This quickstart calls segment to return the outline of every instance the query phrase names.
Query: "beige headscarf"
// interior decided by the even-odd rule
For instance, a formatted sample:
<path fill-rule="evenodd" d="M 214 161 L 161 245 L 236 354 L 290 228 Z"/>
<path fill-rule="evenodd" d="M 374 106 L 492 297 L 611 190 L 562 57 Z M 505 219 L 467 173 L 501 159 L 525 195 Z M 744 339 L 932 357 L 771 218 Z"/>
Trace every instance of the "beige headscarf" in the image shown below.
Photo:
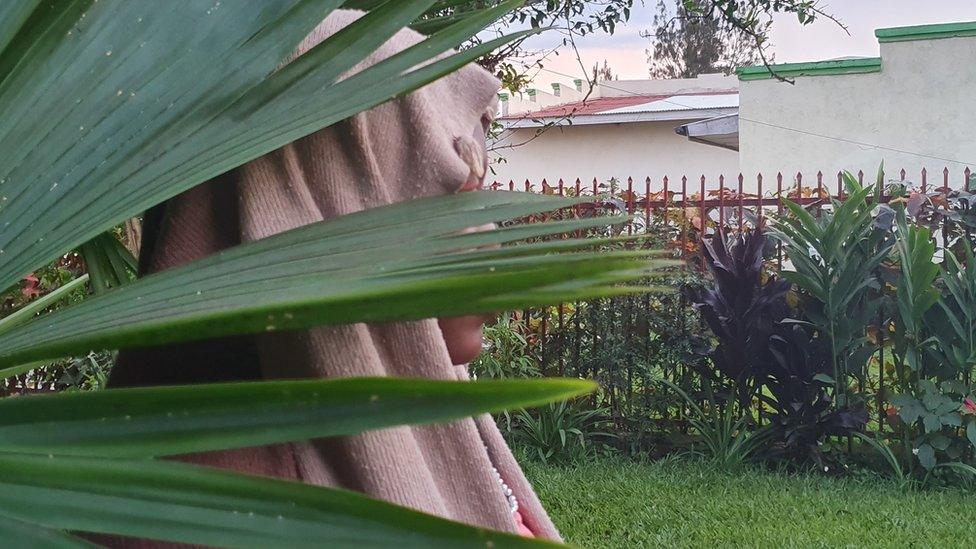
<path fill-rule="evenodd" d="M 234 245 L 340 215 L 413 198 L 456 192 L 466 182 L 485 176 L 484 131 L 494 112 L 498 82 L 479 67 L 469 66 L 406 97 L 385 104 L 295 142 L 172 199 L 148 218 L 142 261 L 143 271 L 152 272 L 177 266 Z M 187 461 L 350 489 L 446 518 L 508 532 L 517 532 L 509 505 L 491 469 L 495 466 L 516 495 L 525 524 L 538 536 L 558 540 L 559 536 L 489 415 L 447 424 L 386 429 L 348 437 L 192 456 Z M 452 365 L 436 319 L 417 322 L 320 328 L 304 332 L 267 334 L 124 353 L 111 379 L 112 386 L 199 382 L 231 379 L 366 376 L 395 376 L 466 381 L 466 368 Z M 358 12 L 336 11 L 320 24 L 298 49 L 302 53 L 357 18 Z M 417 32 L 401 31 L 363 65 L 368 66 L 423 39 Z"/>

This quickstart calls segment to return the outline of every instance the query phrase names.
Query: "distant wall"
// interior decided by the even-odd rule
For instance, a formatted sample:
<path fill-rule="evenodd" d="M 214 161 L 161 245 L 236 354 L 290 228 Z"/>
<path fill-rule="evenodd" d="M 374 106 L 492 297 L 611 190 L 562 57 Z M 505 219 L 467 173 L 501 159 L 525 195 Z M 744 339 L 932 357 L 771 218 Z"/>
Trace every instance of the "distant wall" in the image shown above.
<path fill-rule="evenodd" d="M 829 70 L 829 64 L 816 64 L 807 71 L 810 75 L 795 76 L 795 86 L 770 79 L 740 80 L 740 159 L 744 174 L 783 172 L 791 183 L 794 173 L 803 171 L 805 185 L 819 169 L 835 182 L 837 170 L 863 170 L 872 177 L 882 159 L 891 178 L 904 168 L 910 181 L 919 182 L 921 168 L 928 169 L 929 182 L 941 185 L 943 167 L 950 168 L 953 187 L 961 186 L 965 166 L 976 168 L 976 51 L 976 36 L 965 36 L 965 30 L 949 38 L 936 31 L 928 34 L 909 32 L 899 38 L 902 29 L 888 29 L 896 41 L 881 43 L 880 69 L 843 75 L 843 66 L 852 67 L 851 62 L 840 61 L 837 70 Z M 970 24 L 972 33 L 976 33 L 976 24 Z M 804 67 L 792 67 L 802 73 Z"/>
<path fill-rule="evenodd" d="M 497 173 L 488 175 L 487 181 L 497 180 L 506 184 L 511 178 L 521 185 L 527 179 L 538 185 L 544 177 L 552 184 L 562 178 L 569 185 L 578 178 L 588 185 L 595 176 L 602 182 L 614 177 L 623 181 L 632 176 L 643 185 L 644 178 L 651 176 L 655 189 L 659 189 L 661 179 L 666 175 L 677 181 L 684 174 L 696 180 L 703 174 L 710 180 L 716 180 L 720 174 L 735 178 L 739 171 L 738 154 L 734 151 L 692 142 L 674 133 L 674 128 L 688 121 L 665 121 L 618 124 L 551 127 L 527 144 L 512 148 L 500 148 L 492 154 L 492 167 Z M 530 140 L 536 133 L 535 127 L 506 132 L 507 137 L 493 148 Z M 497 163 L 499 155 L 505 159 L 504 163 Z"/>

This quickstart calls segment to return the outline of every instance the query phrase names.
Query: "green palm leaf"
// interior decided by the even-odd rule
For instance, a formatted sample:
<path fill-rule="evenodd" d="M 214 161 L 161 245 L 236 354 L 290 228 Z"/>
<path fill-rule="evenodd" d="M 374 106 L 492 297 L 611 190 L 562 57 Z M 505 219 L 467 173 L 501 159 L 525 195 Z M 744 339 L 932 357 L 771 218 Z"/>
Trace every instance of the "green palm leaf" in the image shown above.
<path fill-rule="evenodd" d="M 131 269 L 131 261 L 98 237 L 111 227 L 180 192 L 301 137 L 433 81 L 526 32 L 493 40 L 456 54 L 449 51 L 520 3 L 505 2 L 439 22 L 421 42 L 359 71 L 354 70 L 402 28 L 454 0 L 366 0 L 370 12 L 287 66 L 283 62 L 316 24 L 346 1 L 338 0 L 133 1 L 129 0 L 8 0 L 0 4 L 0 254 L 0 288 L 8 287 L 24 274 L 87 242 L 86 255 L 94 258 L 93 280 Z M 350 493 L 165 462 L 121 459 L 230 448 L 344 434 L 405 423 L 430 422 L 565 397 L 589 387 L 579 382 L 456 384 L 388 379 L 286 382 L 146 389 L 24 398 L 0 402 L 0 524 L 5 544 L 74 546 L 81 542 L 57 530 L 95 532 L 222 546 L 326 545 L 446 547 L 533 546 L 540 542 L 464 526 Z M 464 228 L 573 205 L 570 200 L 488 193 L 430 199 L 373 210 L 298 229 L 128 284 L 58 312 L 21 323 L 36 311 L 17 313 L 0 332 L 0 367 L 5 375 L 37 365 L 28 362 L 103 347 L 120 347 L 337 323 L 425 318 L 635 291 L 617 284 L 639 278 L 666 264 L 641 251 L 597 254 L 577 240 L 482 248 L 615 221 L 588 220 L 513 227 L 479 234 L 457 234 Z"/>
<path fill-rule="evenodd" d="M 95 293 L 100 294 L 112 288 L 121 286 L 130 282 L 136 277 L 138 269 L 136 259 L 129 250 L 124 247 L 112 230 L 99 235 L 79 248 L 79 253 L 83 258 Z"/>
<path fill-rule="evenodd" d="M 296 229 L 143 279 L 0 334 L 0 367 L 46 358 L 55 358 L 95 348 L 118 348 L 262 331 L 290 330 L 324 324 L 415 319 L 481 312 L 633 291 L 629 288 L 613 288 L 614 284 L 646 276 L 666 262 L 647 259 L 652 251 L 553 253 L 551 247 L 541 247 L 533 254 L 514 248 L 472 251 L 472 247 L 504 243 L 512 239 L 549 234 L 548 224 L 462 235 L 455 234 L 461 229 L 575 203 L 571 200 L 501 192 L 437 197 L 388 206 Z M 575 227 L 575 223 L 556 222 L 557 230 Z"/>
<path fill-rule="evenodd" d="M 425 65 L 430 59 L 460 43 L 518 3 L 509 2 L 489 10 L 479 11 L 380 63 L 337 82 L 341 76 L 434 2 L 388 2 L 357 22 L 354 31 L 338 33 L 314 48 L 301 62 L 276 70 L 298 43 L 341 0 L 240 0 L 230 5 L 192 0 L 153 2 L 67 0 L 37 7 L 28 30 L 0 54 L 0 143 L 5 153 L 0 163 L 0 287 L 8 287 L 24 274 L 118 223 L 190 187 L 307 134 L 428 83 L 460 67 L 509 39 L 505 37 Z"/>
<path fill-rule="evenodd" d="M 119 457 L 155 457 L 262 445 L 331 436 L 347 435 L 384 427 L 452 420 L 477 414 L 531 406 L 576 396 L 594 389 L 593 383 L 577 380 L 543 380 L 459 382 L 380 378 L 328 380 L 262 382 L 110 390 L 97 392 L 79 392 L 39 397 L 0 400 L 0 452 Z"/>
<path fill-rule="evenodd" d="M 473 547 L 545 547 L 553 544 L 455 523 L 350 492 L 243 475 L 177 463 L 152 461 L 71 457 L 0 453 L 0 514 L 55 529 L 114 534 L 178 542 L 231 547 Z"/>
<path fill-rule="evenodd" d="M 0 515 L 0 539 L 4 540 L 5 546 L 14 549 L 31 549 L 40 547 L 58 549 L 91 548 L 95 546 L 83 540 L 60 531 L 44 528 L 36 524 L 21 521 L 5 516 Z"/>

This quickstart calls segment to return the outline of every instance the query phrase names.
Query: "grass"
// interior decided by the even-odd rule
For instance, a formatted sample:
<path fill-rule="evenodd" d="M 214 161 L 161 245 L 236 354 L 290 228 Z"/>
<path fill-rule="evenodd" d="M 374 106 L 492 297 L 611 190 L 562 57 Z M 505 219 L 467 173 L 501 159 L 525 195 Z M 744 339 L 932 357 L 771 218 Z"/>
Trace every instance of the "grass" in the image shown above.
<path fill-rule="evenodd" d="M 976 539 L 976 507 L 973 494 L 958 490 L 902 492 L 892 482 L 876 477 L 842 479 L 811 475 L 794 475 L 751 469 L 733 473 L 722 472 L 705 462 L 669 460 L 652 463 L 638 463 L 620 459 L 604 459 L 594 463 L 564 468 L 527 463 L 524 468 L 553 519 L 568 542 L 587 548 L 660 547 L 843 547 L 851 546 L 912 547 L 970 547 Z"/>

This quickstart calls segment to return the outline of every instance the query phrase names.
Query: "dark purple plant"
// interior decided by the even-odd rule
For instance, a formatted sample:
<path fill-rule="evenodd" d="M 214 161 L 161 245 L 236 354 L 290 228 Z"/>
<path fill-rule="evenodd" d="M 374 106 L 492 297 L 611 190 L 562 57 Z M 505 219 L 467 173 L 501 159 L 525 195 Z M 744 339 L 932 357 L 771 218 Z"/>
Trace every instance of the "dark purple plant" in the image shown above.
<path fill-rule="evenodd" d="M 863 429 L 868 419 L 868 413 L 862 408 L 844 407 L 837 409 L 827 389 L 834 385 L 829 373 L 833 370 L 828 347 L 822 338 L 812 337 L 800 324 L 782 323 L 768 343 L 773 360 L 765 382 L 768 392 L 759 398 L 773 410 L 768 429 L 771 454 L 776 457 L 785 457 L 800 461 L 811 459 L 822 465 L 820 445 L 827 436 L 844 436 Z"/>
<path fill-rule="evenodd" d="M 711 286 L 697 293 L 694 305 L 719 342 L 710 354 L 715 370 L 737 389 L 739 402 L 745 407 L 756 394 L 772 412 L 769 425 L 765 431 L 770 456 L 798 461 L 812 460 L 822 465 L 823 457 L 819 446 L 828 435 L 843 436 L 863 428 L 867 420 L 867 412 L 846 407 L 838 409 L 830 395 L 832 363 L 826 342 L 795 322 L 785 320 L 791 312 L 784 299 L 791 283 L 772 276 L 763 282 L 763 260 L 767 239 L 761 230 L 728 239 L 719 231 L 703 242 L 703 250 L 712 281 Z"/>
<path fill-rule="evenodd" d="M 770 338 L 788 311 L 784 297 L 791 284 L 772 275 L 763 283 L 763 252 L 768 238 L 761 229 L 727 239 L 721 229 L 702 242 L 707 266 L 712 276 L 712 287 L 697 292 L 694 305 L 719 342 L 710 355 L 717 371 L 733 382 L 738 391 L 740 402 L 747 403 L 758 386 L 762 384 L 770 369 L 772 360 L 769 345 Z"/>

